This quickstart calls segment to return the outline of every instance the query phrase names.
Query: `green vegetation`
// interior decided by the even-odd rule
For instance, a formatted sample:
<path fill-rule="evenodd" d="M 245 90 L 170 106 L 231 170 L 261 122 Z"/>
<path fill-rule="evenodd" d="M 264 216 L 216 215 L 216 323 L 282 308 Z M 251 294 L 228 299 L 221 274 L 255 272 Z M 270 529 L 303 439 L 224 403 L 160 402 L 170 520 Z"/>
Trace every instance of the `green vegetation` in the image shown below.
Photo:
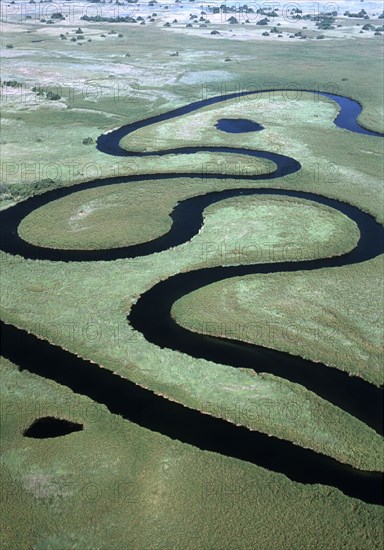
<path fill-rule="evenodd" d="M 308 201 L 276 196 L 272 197 L 263 195 L 255 197 L 238 197 L 221 201 L 210 207 L 204 213 L 205 225 L 199 236 L 195 238 L 195 242 L 203 240 L 203 262 L 216 265 L 258 263 L 273 261 L 293 261 L 338 255 L 354 248 L 359 238 L 359 230 L 353 221 L 333 209 Z"/>
<path fill-rule="evenodd" d="M 51 19 L 61 20 L 65 20 L 65 18 L 62 14 L 61 12 L 56 12 L 51 15 Z"/>
<path fill-rule="evenodd" d="M 382 352 L 384 326 L 382 315 L 384 299 L 380 274 L 383 268 L 383 258 L 379 258 L 362 264 L 313 272 L 281 273 L 243 277 L 216 283 L 203 288 L 181 299 L 174 307 L 173 314 L 179 323 L 196 330 L 202 327 L 204 332 L 220 336 L 227 323 L 229 327 L 250 323 L 251 329 L 239 337 L 249 342 L 284 351 L 335 366 L 378 385 L 383 384 Z M 372 300 L 372 288 L 377 289 Z"/>
<path fill-rule="evenodd" d="M 316 550 L 332 547 L 336 532 L 339 548 L 375 548 L 382 535 L 380 507 L 368 505 L 346 497 L 336 490 L 316 485 L 308 486 L 293 483 L 285 477 L 244 462 L 199 450 L 137 426 L 109 413 L 106 408 L 57 384 L 25 372 L 20 373 L 15 366 L 0 358 L 2 417 L 1 425 L 2 455 L 0 466 L 2 485 L 1 545 L 5 548 L 67 549 L 106 548 L 120 550 L 121 543 L 133 550 L 160 548 L 222 548 L 234 550 L 257 547 L 261 550 L 269 550 L 272 544 L 278 550 L 301 547 L 304 533 L 306 542 Z M 42 440 L 24 439 L 22 433 L 37 417 L 50 415 L 85 424 L 83 431 L 52 439 Z"/>
<path fill-rule="evenodd" d="M 315 94 L 288 91 L 262 94 L 228 101 L 201 109 L 188 115 L 146 127 L 132 133 L 121 141 L 122 146 L 132 151 L 139 150 L 141 145 L 147 151 L 156 151 L 158 144 L 166 142 L 169 147 L 206 145 L 244 147 L 269 151 L 287 155 L 300 160 L 302 171 L 278 180 L 278 186 L 299 189 L 318 193 L 320 188 L 322 193 L 352 203 L 374 214 L 378 219 L 383 220 L 382 204 L 376 199 L 382 190 L 381 179 L 372 157 L 378 157 L 382 148 L 380 140 L 339 129 L 331 122 L 337 114 L 337 107 L 334 102 L 324 98 L 320 98 Z M 241 134 L 229 134 L 217 131 L 214 124 L 224 115 L 232 117 L 245 116 L 263 125 L 266 129 L 261 132 Z M 359 192 L 364 185 L 364 193 Z"/>
<path fill-rule="evenodd" d="M 152 256 L 112 262 L 70 263 L 35 262 L 4 256 L 3 261 L 3 319 L 23 327 L 64 347 L 142 385 L 191 407 L 206 410 L 240 424 L 296 442 L 365 469 L 379 469 L 382 446 L 380 437 L 362 423 L 299 386 L 273 376 L 255 375 L 253 371 L 238 370 L 185 356 L 167 349 L 159 350 L 130 328 L 125 318 L 138 295 L 162 278 L 178 272 L 206 264 L 206 248 L 215 238 L 214 223 L 212 235 L 202 233 L 189 243 Z M 155 205 L 163 190 L 156 181 L 157 189 L 148 187 L 147 192 Z M 270 224 L 266 231 L 260 228 L 260 241 L 268 243 Z M 285 241 L 276 228 L 276 238 L 281 243 Z M 322 225 L 326 218 L 320 213 L 317 219 Z M 244 409 L 240 419 L 238 411 L 239 402 Z M 264 398 L 255 400 L 255 391 Z M 292 423 L 290 413 L 295 416 L 296 421 Z M 212 259 L 222 261 L 221 257 L 217 256 Z M 309 244 L 308 255 L 313 253 Z M 14 280 L 20 282 L 15 288 Z M 305 209 L 300 209 L 305 217 Z M 164 189 L 168 182 L 163 182 Z"/>
<path fill-rule="evenodd" d="M 357 226 L 346 217 L 332 209 L 307 201 L 261 195 L 257 197 L 240 197 L 222 201 L 206 209 L 204 213 L 205 223 L 199 234 L 193 240 L 195 250 L 200 252 L 195 261 L 200 260 L 202 265 L 216 265 L 234 263 L 251 263 L 269 261 L 292 261 L 337 255 L 354 248 L 359 236 Z M 169 214 L 176 202 L 188 197 L 191 193 L 180 188 L 180 182 L 169 184 L 148 181 L 140 184 L 119 184 L 76 193 L 37 209 L 23 220 L 19 228 L 19 234 L 26 241 L 45 247 L 69 249 L 108 249 L 151 240 L 167 232 L 171 225 Z M 204 192 L 202 183 L 194 185 L 194 195 Z M 148 214 L 148 221 L 145 225 L 141 223 L 143 209 Z M 288 228 L 285 219 L 291 219 Z"/>
<path fill-rule="evenodd" d="M 112 23 L 137 23 L 136 19 L 133 18 L 129 16 L 119 17 L 104 17 L 99 15 L 93 16 L 89 16 L 85 15 L 81 17 L 81 20 L 88 22 L 94 22 L 99 23 L 103 22 Z"/>
<path fill-rule="evenodd" d="M 31 90 L 37 94 L 37 96 L 44 97 L 49 100 L 53 101 L 57 101 L 61 99 L 61 96 L 51 90 L 48 90 L 48 91 L 43 88 L 39 86 L 34 86 Z"/>
<path fill-rule="evenodd" d="M 337 12 L 334 12 L 334 14 L 321 14 L 315 17 L 314 20 L 317 20 L 316 25 L 318 29 L 323 30 L 328 30 L 333 29 L 336 27 L 334 26 L 335 20 L 335 16 Z"/>
<path fill-rule="evenodd" d="M 2 201 L 10 200 L 13 202 L 18 202 L 35 194 L 40 194 L 52 189 L 56 189 L 57 185 L 55 181 L 49 178 L 42 180 L 32 183 L 28 187 L 22 184 L 14 184 L 10 186 L 5 185 L 1 185 L 0 188 L 1 197 Z"/>
<path fill-rule="evenodd" d="M 83 138 L 82 143 L 86 145 L 89 145 L 94 143 L 94 141 L 92 137 L 86 137 L 88 138 Z"/>
<path fill-rule="evenodd" d="M 274 187 L 316 192 L 354 204 L 382 220 L 382 181 L 376 165 L 382 148 L 380 140 L 334 128 L 335 105 L 314 95 L 296 94 L 297 89 L 322 90 L 358 99 L 364 107 L 360 123 L 382 132 L 382 88 L 372 83 L 381 70 L 380 41 L 362 38 L 312 41 L 261 42 L 256 43 L 213 36 L 197 36 L 155 26 L 123 25 L 82 21 L 82 30 L 93 42 L 59 41 L 62 27 L 39 25 L 29 34 L 4 25 L 4 42 L 16 46 L 7 56 L 3 79 L 22 84 L 2 87 L 3 132 L 2 185 L 5 206 L 47 189 L 116 175 L 167 172 L 196 172 L 201 178 L 140 182 L 77 193 L 32 213 L 19 227 L 22 237 L 46 246 L 99 248 L 144 241 L 166 232 L 170 225 L 169 213 L 177 201 L 212 190 L 241 187 Z M 256 466 L 199 450 L 141 428 L 110 414 L 106 408 L 51 382 L 20 371 L 3 360 L 1 368 L 3 398 L 2 437 L 3 546 L 7 548 L 102 549 L 121 550 L 121 540 L 129 549 L 186 548 L 282 550 L 304 548 L 377 549 L 383 536 L 380 507 L 363 504 L 329 487 L 301 485 Z M 270 375 L 219 365 L 151 345 L 128 325 L 126 317 L 137 297 L 160 280 L 180 272 L 211 265 L 248 262 L 249 258 L 227 256 L 237 242 L 253 245 L 257 232 L 262 258 L 292 260 L 351 249 L 357 237 L 355 225 L 340 214 L 310 203 L 262 197 L 241 197 L 208 207 L 202 231 L 188 243 L 149 257 L 111 262 L 69 263 L 34 261 L 1 254 L 2 288 L 0 299 L 2 318 L 141 385 L 185 405 L 294 442 L 365 470 L 382 469 L 382 439 L 364 424 L 297 385 Z M 382 258 L 364 264 L 297 274 L 284 273 L 222 282 L 182 298 L 172 311 L 180 323 L 200 332 L 229 336 L 240 325 L 257 329 L 241 333 L 244 340 L 296 353 L 360 375 L 377 384 L 383 380 L 379 366 L 382 302 L 380 282 Z M 239 155 L 200 154 L 141 158 L 113 158 L 81 143 L 84 135 L 95 141 L 102 132 L 206 97 L 261 88 L 291 89 L 288 94 L 239 99 L 135 132 L 123 144 L 127 149 L 141 151 L 212 143 L 273 151 L 294 157 L 303 164 L 300 173 L 269 182 L 236 180 L 237 175 L 273 171 L 273 164 Z M 24 439 L 20 433 L 38 416 L 60 416 L 84 424 L 84 431 L 49 440 Z M 245 136 L 220 133 L 213 125 L 223 114 L 260 121 L 267 130 Z M 228 177 L 211 181 L 206 175 L 217 170 Z M 61 101 L 45 101 L 47 92 L 60 95 Z M 38 80 L 44 58 L 44 82 Z M 33 86 L 41 87 L 44 94 L 30 92 Z M 294 60 L 295 78 L 286 56 Z M 126 33 L 118 40 L 113 39 L 123 27 Z M 24 53 L 29 49 L 27 73 Z"/>
<path fill-rule="evenodd" d="M 2 86 L 5 86 L 13 88 L 17 88 L 22 87 L 22 83 L 21 83 L 16 80 L 10 80 L 6 81 L 0 81 Z"/>
<path fill-rule="evenodd" d="M 71 49 L 77 44 L 56 39 L 62 31 L 52 29 L 52 35 L 44 35 L 43 43 L 31 43 L 40 33 L 9 33 L 4 29 L 5 40 L 14 41 L 17 47 L 30 49 L 33 53 L 28 59 L 31 74 L 38 74 L 42 53 L 48 49 L 61 55 L 45 68 L 51 84 L 43 88 L 61 94 L 61 102 L 37 102 L 17 94 L 4 96 L 2 104 L 3 122 L 2 135 L 6 144 L 3 149 L 3 183 L 25 185 L 27 195 L 30 184 L 50 176 L 60 186 L 90 179 L 101 172 L 101 177 L 132 171 L 132 164 L 145 170 L 150 159 L 136 163 L 99 154 L 95 148 L 79 148 L 79 124 L 83 135 L 95 138 L 102 132 L 140 118 L 168 110 L 205 97 L 239 91 L 274 87 L 322 89 L 359 99 L 364 107 L 360 120 L 366 126 L 380 130 L 382 117 L 382 94 L 379 86 L 364 86 L 381 70 L 379 42 L 355 39 L 353 52 L 351 56 L 351 40 L 339 40 L 335 49 L 333 40 L 307 43 L 304 56 L 300 43 L 281 44 L 265 42 L 253 60 L 253 46 L 244 42 L 222 39 L 218 42 L 209 38 L 188 36 L 188 50 L 183 34 L 167 33 L 153 26 L 148 31 L 131 26 L 129 36 L 122 39 L 120 43 L 110 40 L 107 49 L 104 41 L 99 38 L 101 28 L 81 26 L 94 41 L 86 46 L 98 61 L 93 67 Z M 345 181 L 346 188 L 342 198 L 348 200 L 355 187 L 350 181 L 367 186 L 363 195 L 356 203 L 365 208 L 377 207 L 377 198 L 382 183 L 375 187 L 371 176 L 377 177 L 377 170 L 372 170 L 372 155 L 382 154 L 377 140 L 353 135 L 339 149 L 338 142 L 341 131 L 335 131 L 333 141 L 324 140 L 325 147 L 320 159 L 314 147 L 310 151 L 303 145 L 312 132 L 304 136 L 302 152 L 310 170 L 302 172 L 303 187 L 308 189 L 308 179 L 317 190 L 329 178 L 330 162 L 342 167 L 345 178 L 337 176 L 333 179 Z M 143 32 L 151 32 L 151 42 L 158 44 L 151 58 L 143 55 Z M 21 167 L 36 164 L 37 160 L 41 168 L 60 165 L 61 175 L 57 168 L 45 169 L 49 174 L 34 174 L 30 169 L 21 174 Z M 14 78 L 22 68 L 23 61 L 17 57 L 12 59 L 12 71 L 8 78 Z M 293 93 L 285 101 L 287 111 L 294 115 L 298 108 Z M 295 59 L 295 77 L 293 82 L 291 71 L 284 61 L 288 47 L 290 57 Z M 181 51 L 184 70 L 180 74 L 180 58 L 169 57 L 169 51 Z M 225 63 L 225 71 L 219 71 L 218 59 L 224 60 L 228 54 L 235 63 Z M 19 163 L 19 170 L 6 170 L 6 160 Z M 153 164 L 156 172 L 158 164 L 166 166 L 169 159 L 159 158 Z M 130 53 L 128 74 L 123 53 L 128 47 Z M 317 67 L 316 76 L 308 71 L 308 62 Z M 324 193 L 333 193 L 335 185 L 331 181 Z M 249 100 L 238 100 L 239 113 Z M 100 66 L 106 75 L 113 74 L 115 78 L 100 77 Z M 41 144 L 36 142 L 36 133 L 45 136 Z M 58 63 L 62 77 L 57 82 Z M 35 85 L 37 79 L 33 75 L 30 85 Z M 256 69 L 258 74 L 257 83 L 253 75 Z M 365 184 L 367 169 L 371 171 Z M 104 25 L 102 31 L 107 32 L 109 27 Z M 270 145 L 259 143 L 267 149 Z M 190 168 L 195 164 L 189 159 Z M 273 112 L 268 102 L 268 111 Z"/>

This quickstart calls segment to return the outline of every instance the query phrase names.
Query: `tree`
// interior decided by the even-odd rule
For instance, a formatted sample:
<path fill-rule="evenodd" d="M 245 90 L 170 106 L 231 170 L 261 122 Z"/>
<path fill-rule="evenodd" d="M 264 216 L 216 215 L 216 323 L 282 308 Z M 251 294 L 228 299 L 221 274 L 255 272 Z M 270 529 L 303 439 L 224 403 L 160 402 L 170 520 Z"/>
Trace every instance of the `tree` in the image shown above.
<path fill-rule="evenodd" d="M 48 91 L 46 95 L 46 98 L 49 100 L 56 101 L 61 99 L 61 96 L 58 94 L 51 91 Z"/>
<path fill-rule="evenodd" d="M 93 138 L 91 137 L 87 137 L 82 140 L 82 143 L 86 145 L 93 144 L 94 142 Z"/>

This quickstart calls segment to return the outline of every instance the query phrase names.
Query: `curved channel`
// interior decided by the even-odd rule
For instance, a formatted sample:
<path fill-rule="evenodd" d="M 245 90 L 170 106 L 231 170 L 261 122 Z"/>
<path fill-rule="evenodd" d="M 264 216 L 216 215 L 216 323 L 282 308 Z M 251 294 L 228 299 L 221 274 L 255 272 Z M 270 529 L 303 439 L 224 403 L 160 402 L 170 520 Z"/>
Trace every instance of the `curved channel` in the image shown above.
<path fill-rule="evenodd" d="M 258 273 L 291 272 L 336 267 L 366 261 L 384 252 L 384 229 L 371 216 L 348 204 L 311 193 L 266 188 L 262 189 L 241 188 L 208 193 L 179 202 L 172 212 L 172 227 L 168 233 L 147 243 L 108 250 L 60 250 L 39 247 L 23 241 L 16 232 L 22 219 L 38 207 L 81 190 L 119 183 L 187 177 L 196 178 L 199 174 L 173 173 L 110 178 L 59 189 L 30 198 L 0 213 L 2 251 L 27 258 L 57 261 L 83 261 L 110 260 L 148 255 L 184 243 L 196 235 L 203 222 L 203 211 L 209 205 L 229 197 L 264 194 L 286 196 L 315 201 L 336 209 L 357 223 L 360 231 L 360 240 L 353 250 L 338 257 L 290 262 L 207 268 L 178 274 L 158 283 L 141 296 L 128 317 L 133 328 L 140 331 L 149 342 L 234 367 L 241 366 L 272 373 L 302 385 L 363 421 L 381 433 L 382 389 L 341 371 L 288 354 L 236 341 L 204 336 L 190 332 L 175 323 L 170 314 L 173 303 L 186 294 L 208 284 L 232 277 Z M 292 480 L 304 483 L 322 483 L 339 488 L 346 494 L 374 504 L 382 503 L 381 480 L 383 475 L 378 472 L 363 472 L 328 457 L 285 441 L 240 427 L 169 401 L 51 344 L 15 327 L 3 324 L 3 354 L 21 367 L 71 387 L 75 391 L 106 405 L 110 410 L 140 425 L 201 448 L 251 462 L 286 475 Z M 271 160 L 277 165 L 273 174 L 240 176 L 245 180 L 270 180 L 300 170 L 300 163 L 292 158 L 263 151 L 222 147 L 198 147 L 171 149 L 145 153 L 128 152 L 120 148 L 119 143 L 122 137 L 141 127 L 188 113 L 205 106 L 241 96 L 267 92 L 258 91 L 211 98 L 153 117 L 124 126 L 100 137 L 96 145 L 100 151 L 119 156 L 145 156 L 175 153 L 190 154 L 200 151 L 244 154 Z M 356 123 L 362 107 L 356 101 L 326 93 L 319 94 L 336 101 L 341 109 L 334 123 L 341 128 L 373 136 L 383 135 L 363 128 Z M 210 174 L 208 178 L 222 178 L 222 174 Z"/>
<path fill-rule="evenodd" d="M 147 156 L 168 154 L 170 152 L 174 153 L 183 151 L 183 149 L 174 149 L 166 151 L 146 152 L 131 152 L 120 147 L 120 142 L 122 138 L 137 130 L 150 125 L 172 119 L 198 110 L 204 107 L 237 98 L 249 96 L 256 96 L 261 94 L 287 92 L 287 90 L 281 89 L 267 89 L 269 90 L 246 91 L 217 96 L 197 101 L 170 111 L 131 123 L 103 134 L 97 139 L 97 149 L 101 152 L 115 156 L 136 156 L 143 157 Z M 357 101 L 340 95 L 310 90 L 291 90 L 297 93 L 308 93 L 313 94 L 314 101 L 318 101 L 318 97 L 324 97 L 333 101 L 339 106 L 340 110 L 333 122 L 338 128 L 347 130 L 353 132 L 376 137 L 383 137 L 384 134 L 366 129 L 358 123 L 358 118 L 362 111 L 362 105 Z"/>
<path fill-rule="evenodd" d="M 345 494 L 372 504 L 382 504 L 381 474 L 377 472 L 365 472 L 341 463 L 334 459 L 286 441 L 244 428 L 186 407 L 157 395 L 152 392 L 114 374 L 61 348 L 13 326 L 1 323 L 1 331 L 3 342 L 3 355 L 24 369 L 67 386 L 75 392 L 107 406 L 110 411 L 138 425 L 169 437 L 205 450 L 246 461 L 276 472 L 283 473 L 290 479 L 297 482 L 311 484 L 318 483 L 336 487 Z"/>

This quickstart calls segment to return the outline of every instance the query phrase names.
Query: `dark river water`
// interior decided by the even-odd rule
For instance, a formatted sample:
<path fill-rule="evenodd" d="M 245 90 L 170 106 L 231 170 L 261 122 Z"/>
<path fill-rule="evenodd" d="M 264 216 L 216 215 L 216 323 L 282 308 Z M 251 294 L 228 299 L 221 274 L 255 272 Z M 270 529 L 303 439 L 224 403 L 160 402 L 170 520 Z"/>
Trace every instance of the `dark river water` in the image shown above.
<path fill-rule="evenodd" d="M 19 237 L 17 229 L 23 218 L 38 207 L 81 190 L 120 183 L 188 177 L 201 179 L 201 174 L 173 173 L 141 175 L 95 180 L 71 187 L 57 189 L 29 199 L 0 213 L 1 231 L 1 249 L 5 252 L 27 258 L 55 261 L 89 261 L 110 260 L 148 255 L 183 243 L 195 236 L 203 224 L 203 211 L 209 205 L 229 197 L 259 195 L 278 195 L 314 201 L 338 210 L 357 223 L 361 237 L 354 250 L 338 257 L 314 260 L 208 268 L 178 274 L 158 283 L 142 295 L 131 310 L 128 320 L 149 342 L 197 357 L 231 366 L 252 368 L 257 372 L 269 372 L 300 384 L 361 420 L 382 434 L 382 389 L 337 369 L 285 353 L 245 343 L 195 334 L 177 325 L 169 315 L 173 303 L 184 295 L 205 285 L 228 278 L 257 273 L 292 272 L 330 268 L 363 262 L 384 252 L 384 229 L 371 216 L 350 205 L 315 194 L 295 191 L 241 188 L 207 193 L 178 203 L 172 213 L 172 227 L 168 233 L 147 243 L 107 250 L 58 250 L 39 247 L 26 242 Z M 320 483 L 336 487 L 348 495 L 375 504 L 382 504 L 381 473 L 360 471 L 333 459 L 285 441 L 240 427 L 169 401 L 112 373 L 13 326 L 2 324 L 2 354 L 23 368 L 58 382 L 107 406 L 110 411 L 142 426 L 203 449 L 242 459 L 285 475 L 294 481 L 311 484 Z M 224 147 L 193 147 L 163 150 L 153 153 L 131 153 L 119 148 L 120 139 L 138 128 L 186 114 L 202 107 L 240 96 L 232 94 L 196 102 L 163 114 L 130 124 L 99 137 L 97 146 L 100 151 L 112 155 L 137 157 L 173 154 L 191 154 L 201 151 L 243 154 L 272 160 L 276 166 L 274 173 L 239 176 L 235 179 L 254 180 L 271 180 L 300 170 L 300 164 L 297 160 L 270 152 Z M 359 126 L 356 119 L 362 107 L 351 99 L 325 94 L 319 94 L 335 101 L 341 109 L 333 123 L 340 128 L 372 136 L 381 136 Z M 221 174 L 209 174 L 211 178 L 229 177 Z"/>

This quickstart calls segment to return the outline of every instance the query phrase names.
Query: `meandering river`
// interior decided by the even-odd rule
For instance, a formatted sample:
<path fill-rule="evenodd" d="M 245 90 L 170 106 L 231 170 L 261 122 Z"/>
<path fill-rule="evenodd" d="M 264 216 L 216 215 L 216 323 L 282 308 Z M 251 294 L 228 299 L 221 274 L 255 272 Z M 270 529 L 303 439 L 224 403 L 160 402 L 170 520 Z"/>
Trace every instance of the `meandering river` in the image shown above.
<path fill-rule="evenodd" d="M 181 327 L 171 318 L 170 311 L 175 301 L 190 292 L 216 281 L 249 274 L 303 271 L 337 267 L 369 260 L 384 252 L 384 229 L 373 217 L 353 206 L 317 194 L 287 190 L 242 188 L 211 192 L 179 202 L 172 212 L 172 227 L 167 234 L 146 243 L 107 250 L 63 250 L 44 248 L 25 242 L 18 234 L 18 226 L 25 216 L 41 206 L 81 190 L 120 183 L 185 177 L 194 178 L 202 176 L 192 173 L 172 173 L 168 174 L 148 174 L 95 180 L 74 186 L 54 190 L 28 199 L 0 213 L 1 232 L 0 236 L 1 250 L 25 258 L 55 261 L 99 261 L 148 255 L 186 242 L 197 234 L 203 223 L 203 211 L 209 205 L 230 197 L 265 194 L 292 197 L 314 201 L 338 210 L 357 223 L 360 231 L 360 240 L 353 250 L 338 257 L 299 261 L 206 268 L 178 274 L 158 283 L 142 295 L 131 310 L 127 320 L 151 343 L 234 367 L 246 367 L 274 374 L 300 384 L 361 420 L 378 432 L 382 433 L 382 389 L 337 369 L 285 353 L 240 342 L 196 334 Z M 2 354 L 22 368 L 58 382 L 107 406 L 110 411 L 140 425 L 197 447 L 244 460 L 286 475 L 292 480 L 303 483 L 320 483 L 338 488 L 348 495 L 375 504 L 382 504 L 381 473 L 360 471 L 333 459 L 283 440 L 244 428 L 171 402 L 118 376 L 16 327 L 2 323 Z M 127 125 L 99 137 L 96 147 L 103 153 L 119 156 L 143 157 L 152 155 L 189 154 L 204 151 L 246 155 L 272 160 L 277 167 L 271 174 L 235 176 L 237 180 L 271 180 L 300 170 L 299 160 L 271 152 L 225 147 L 190 147 L 147 152 L 127 152 L 118 145 L 121 139 L 139 128 L 184 115 L 206 106 L 238 97 L 263 92 L 246 92 L 211 98 L 190 104 L 181 108 Z M 333 123 L 342 129 L 378 137 L 383 135 L 362 128 L 356 121 L 362 107 L 351 99 L 324 93 L 318 94 L 334 101 L 341 107 Z M 210 174 L 211 178 L 224 178 L 223 174 Z"/>

